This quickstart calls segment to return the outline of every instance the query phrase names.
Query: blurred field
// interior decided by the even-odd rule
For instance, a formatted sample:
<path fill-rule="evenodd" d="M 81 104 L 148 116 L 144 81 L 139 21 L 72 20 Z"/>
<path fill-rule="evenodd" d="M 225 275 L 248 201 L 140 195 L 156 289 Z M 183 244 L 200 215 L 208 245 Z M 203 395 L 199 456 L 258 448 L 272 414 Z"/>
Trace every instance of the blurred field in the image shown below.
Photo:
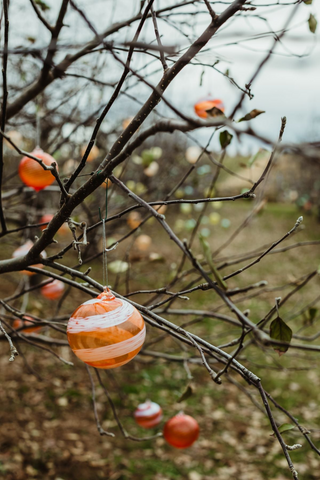
<path fill-rule="evenodd" d="M 191 365 L 193 396 L 181 403 L 177 402 L 189 382 L 182 362 L 170 363 L 141 354 L 130 364 L 102 375 L 126 429 L 133 435 L 141 437 L 146 433 L 134 423 L 133 412 L 138 404 L 149 398 L 163 406 L 165 420 L 182 409 L 197 418 L 201 429 L 200 439 L 186 451 L 174 450 L 161 439 L 139 443 L 122 439 L 102 390 L 97 387 L 98 409 L 103 428 L 116 433 L 116 439 L 100 437 L 97 431 L 92 408 L 90 382 L 84 367 L 72 354 L 68 347 L 52 347 L 64 358 L 74 362 L 74 368 L 64 365 L 48 353 L 19 342 L 22 354 L 10 365 L 7 344 L 2 342 L 0 376 L 0 473 L 5 480 L 41 479 L 46 480 L 93 480 L 102 478 L 113 480 L 174 480 L 178 479 L 199 480 L 282 480 L 291 478 L 279 446 L 273 436 L 267 419 L 241 390 L 224 378 L 221 386 L 214 384 L 203 367 Z M 318 354 L 292 350 L 280 358 L 272 349 L 259 350 L 253 345 L 238 359 L 262 378 L 264 387 L 309 430 L 316 445 L 320 448 L 320 372 L 318 366 Z M 269 255 L 251 269 L 227 282 L 229 288 L 242 287 L 263 280 L 269 282 L 264 292 L 237 304 L 242 309 L 250 308 L 250 318 L 256 322 L 268 312 L 277 296 L 283 296 L 292 289 L 288 284 L 317 268 L 319 261 L 319 246 L 306 246 L 280 254 Z M 248 252 L 277 240 L 293 227 L 301 212 L 294 205 L 268 204 L 219 256 L 229 258 L 243 252 Z M 129 280 L 130 290 L 162 287 L 173 276 L 178 264 L 178 251 L 154 222 L 148 222 L 141 230 L 152 237 L 151 251 L 163 257 L 153 264 L 146 258 L 131 262 Z M 213 251 L 220 247 L 242 222 L 252 207 L 251 201 L 225 203 L 218 209 L 209 206 L 207 215 L 214 212 L 219 213 L 220 223 L 214 226 L 207 220 L 201 227 L 210 230 L 208 240 Z M 303 335 L 312 335 L 319 330 L 319 313 L 313 325 L 307 326 L 306 315 L 294 315 L 319 294 L 319 280 L 317 276 L 281 309 L 282 318 L 288 321 L 295 334 L 301 330 Z M 287 444 L 302 443 L 302 448 L 290 454 L 302 480 L 319 480 L 319 459 L 309 448 L 304 438 L 295 429 L 283 435 Z M 213 319 L 207 318 L 189 329 L 218 346 L 239 335 L 239 330 Z M 173 308 L 216 309 L 227 312 L 212 292 L 196 292 L 189 295 L 189 302 L 180 299 Z M 320 225 L 312 215 L 305 215 L 304 228 L 279 246 L 320 239 Z M 53 315 L 52 303 L 44 301 L 36 290 L 30 294 L 28 311 L 46 318 Z M 60 315 L 68 315 L 87 298 L 83 293 L 71 292 L 63 305 Z M 3 275 L 1 297 L 13 294 L 21 276 L 17 274 Z M 173 340 L 166 338 L 149 348 L 171 354 L 183 353 Z M 170 207 L 166 215 L 169 224 L 173 226 L 178 219 L 185 221 L 194 217 L 194 211 L 184 215 L 175 207 Z M 113 273 L 108 282 L 122 294 L 126 291 L 125 273 L 117 279 Z M 110 253 L 109 261 L 126 257 L 131 240 Z M 93 263 L 92 277 L 102 282 L 101 261 Z M 179 325 L 195 317 L 166 315 Z M 116 238 L 126 232 L 127 226 L 124 219 L 116 232 L 108 232 Z M 10 255 L 15 247 L 6 244 L 1 253 L 2 258 Z M 147 343 L 160 333 L 148 327 Z M 274 412 L 280 425 L 288 421 L 282 413 Z M 226 274 L 244 265 L 247 261 L 222 270 Z M 180 238 L 189 237 L 190 230 L 182 228 L 179 234 Z M 147 299 L 147 295 L 136 295 L 133 299 L 141 303 Z M 75 252 L 68 261 L 73 265 L 77 262 Z M 226 229 L 220 224 L 224 218 L 230 221 Z M 243 382 L 232 372 L 231 377 L 244 386 Z M 251 387 L 250 392 L 259 401 L 256 392 Z M 287 284 L 279 291 L 271 289 Z M 201 253 L 197 242 L 194 251 Z M 31 372 L 31 367 L 40 379 Z"/>

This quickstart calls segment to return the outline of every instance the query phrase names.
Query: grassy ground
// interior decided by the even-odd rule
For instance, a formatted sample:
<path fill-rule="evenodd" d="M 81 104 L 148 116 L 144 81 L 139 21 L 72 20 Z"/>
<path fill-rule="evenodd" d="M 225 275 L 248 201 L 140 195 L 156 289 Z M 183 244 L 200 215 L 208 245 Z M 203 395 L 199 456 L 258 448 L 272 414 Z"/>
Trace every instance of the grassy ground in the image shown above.
<path fill-rule="evenodd" d="M 128 365 L 102 375 L 126 429 L 133 435 L 141 437 L 146 433 L 133 422 L 133 410 L 148 397 L 162 406 L 165 420 L 182 410 L 198 419 L 201 430 L 199 440 L 188 450 L 175 450 L 161 439 L 141 442 L 123 441 L 102 391 L 97 387 L 98 411 L 104 428 L 115 433 L 116 438 L 100 437 L 97 431 L 92 408 L 90 384 L 85 368 L 74 357 L 68 347 L 54 348 L 65 359 L 74 361 L 74 368 L 62 364 L 48 353 L 23 344 L 19 345 L 25 357 L 19 356 L 13 364 L 8 364 L 7 344 L 2 343 L 0 374 L 0 473 L 5 480 L 40 479 L 47 480 L 93 480 L 103 478 L 114 480 L 173 480 L 177 479 L 200 480 L 283 480 L 291 478 L 279 446 L 273 436 L 267 419 L 241 390 L 225 378 L 221 386 L 214 384 L 203 367 L 191 365 L 192 381 L 188 380 L 186 372 L 181 363 L 169 363 L 142 355 Z M 314 442 L 320 447 L 320 376 L 317 354 L 292 350 L 280 358 L 272 349 L 260 350 L 252 346 L 239 356 L 244 365 L 262 378 L 265 388 L 307 428 L 311 430 Z M 319 246 L 308 246 L 269 256 L 242 275 L 235 277 L 228 282 L 229 288 L 242 287 L 261 280 L 268 281 L 268 288 L 261 295 L 246 299 L 238 304 L 241 309 L 250 309 L 250 318 L 257 322 L 273 306 L 275 296 L 285 296 L 293 286 L 274 291 L 269 289 L 292 282 L 316 268 L 319 262 Z M 246 252 L 278 239 L 291 229 L 300 213 L 294 206 L 269 204 L 219 256 L 229 258 L 241 252 Z M 161 254 L 165 261 L 152 264 L 144 258 L 132 263 L 130 274 L 130 290 L 161 287 L 174 272 L 178 263 L 177 249 L 152 222 L 143 229 L 153 240 L 151 251 Z M 213 251 L 220 247 L 250 212 L 251 202 L 239 202 L 208 209 L 208 214 L 215 212 L 231 222 L 228 228 L 205 221 L 202 227 L 210 230 L 209 242 Z M 320 478 L 320 460 L 295 429 L 283 435 L 287 444 L 302 443 L 302 448 L 290 454 L 302 480 L 316 480 Z M 319 291 L 319 279 L 315 278 L 282 308 L 281 314 L 296 334 L 307 320 L 302 314 L 294 319 L 294 314 L 315 298 Z M 217 346 L 239 335 L 239 330 L 212 319 L 205 319 L 189 329 Z M 174 307 L 226 310 L 216 296 L 209 292 L 191 294 L 189 303 L 181 300 Z M 311 215 L 304 220 L 305 228 L 281 245 L 320 238 L 320 226 Z M 43 301 L 37 292 L 30 295 L 28 311 L 45 317 L 52 314 L 52 305 Z M 182 351 L 173 340 L 167 338 L 151 347 L 155 350 L 178 354 Z M 72 292 L 63 306 L 61 314 L 69 314 L 84 298 L 83 294 Z M 4 275 L 1 297 L 12 293 L 18 281 L 19 274 Z M 186 221 L 194 216 L 194 211 L 184 215 L 175 209 L 166 216 L 172 227 L 178 219 Z M 177 401 L 190 382 L 194 393 L 182 403 Z M 192 319 L 192 315 L 180 317 L 168 315 L 169 319 L 179 324 Z M 126 253 L 127 243 L 110 255 L 110 261 Z M 93 264 L 93 278 L 101 280 L 101 263 Z M 317 323 L 303 330 L 302 334 L 311 335 L 318 330 Z M 225 268 L 223 272 L 227 274 L 244 265 L 249 261 Z M 120 277 L 116 290 L 125 294 L 124 277 Z M 147 342 L 160 334 L 148 327 Z M 114 237 L 120 236 L 128 228 L 123 221 Z M 282 413 L 274 412 L 280 424 L 288 421 Z M 181 229 L 180 238 L 190 235 L 187 230 Z M 134 298 L 141 303 L 147 296 L 139 295 Z M 112 274 L 109 281 L 114 287 L 116 280 Z M 231 378 L 245 385 L 234 373 Z M 2 255 L 9 253 L 10 246 L 6 246 Z M 35 371 L 41 380 L 32 373 L 29 366 Z M 250 393 L 259 400 L 253 388 Z M 196 243 L 194 252 L 200 252 Z"/>

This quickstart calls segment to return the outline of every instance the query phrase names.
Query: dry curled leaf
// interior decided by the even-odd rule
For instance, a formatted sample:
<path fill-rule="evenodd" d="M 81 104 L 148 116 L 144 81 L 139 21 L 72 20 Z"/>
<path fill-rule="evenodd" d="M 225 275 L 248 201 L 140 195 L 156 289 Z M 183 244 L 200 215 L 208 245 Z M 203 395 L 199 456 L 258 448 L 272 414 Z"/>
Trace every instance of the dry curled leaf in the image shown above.
<path fill-rule="evenodd" d="M 224 112 L 220 109 L 215 106 L 207 110 L 206 111 L 208 115 L 208 117 L 214 117 L 212 118 L 218 117 L 220 116 L 225 117 Z"/>
<path fill-rule="evenodd" d="M 313 33 L 315 33 L 317 28 L 317 21 L 314 15 L 312 14 L 310 14 L 308 21 L 309 26 L 309 30 Z"/>
<path fill-rule="evenodd" d="M 248 121 L 255 118 L 260 115 L 266 112 L 258 109 L 253 109 L 247 114 L 245 116 L 238 120 L 238 123 L 244 121 Z"/>
<path fill-rule="evenodd" d="M 178 403 L 182 402 L 190 397 L 193 393 L 193 389 L 191 385 L 188 385 L 186 389 L 182 394 L 178 400 L 177 401 Z"/>

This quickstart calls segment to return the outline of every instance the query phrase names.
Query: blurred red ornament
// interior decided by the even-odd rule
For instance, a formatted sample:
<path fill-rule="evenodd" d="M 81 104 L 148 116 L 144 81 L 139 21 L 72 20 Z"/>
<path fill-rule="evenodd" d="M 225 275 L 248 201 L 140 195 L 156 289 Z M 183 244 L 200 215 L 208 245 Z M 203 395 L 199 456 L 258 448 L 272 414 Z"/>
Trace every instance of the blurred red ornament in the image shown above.
<path fill-rule="evenodd" d="M 114 298 L 116 297 L 107 289 L 97 297 L 86 302 L 78 307 L 72 315 L 68 322 L 67 333 L 69 343 L 71 348 L 78 358 L 87 364 L 96 368 L 109 369 L 121 366 L 125 364 L 134 358 L 140 350 L 144 342 L 145 336 L 145 326 L 144 321 L 138 310 L 125 300 Z"/>
<path fill-rule="evenodd" d="M 41 165 L 34 160 L 28 157 L 23 157 L 19 165 L 19 175 L 23 183 L 28 186 L 33 188 L 34 190 L 39 191 L 45 188 L 53 183 L 55 179 L 50 170 L 44 170 Z M 45 165 L 49 166 L 56 161 L 52 156 L 46 153 L 38 147 L 37 147 L 30 153 L 34 156 L 42 160 Z"/>
<path fill-rule="evenodd" d="M 33 243 L 31 240 L 27 240 L 24 244 L 15 250 L 12 255 L 12 258 L 16 258 L 26 256 L 29 251 L 33 245 Z M 35 274 L 35 272 L 32 272 L 25 270 L 19 272 L 21 273 L 30 276 Z M 36 264 L 31 266 L 34 266 L 32 267 L 43 268 L 43 264 Z M 46 255 L 45 250 L 44 252 L 43 250 L 42 255 L 45 259 Z"/>
<path fill-rule="evenodd" d="M 54 281 L 43 286 L 40 291 L 43 296 L 48 299 L 53 300 L 59 299 L 62 295 L 64 290 L 64 284 L 62 281 L 58 280 L 54 280 Z"/>
<path fill-rule="evenodd" d="M 167 421 L 164 427 L 163 434 L 166 441 L 171 445 L 177 448 L 181 448 L 182 449 L 190 447 L 197 439 L 199 435 L 199 426 L 196 420 L 192 417 L 181 412 Z"/>
<path fill-rule="evenodd" d="M 149 400 L 148 399 L 145 403 L 139 404 L 137 408 L 134 413 L 134 417 L 137 424 L 142 427 L 147 429 L 152 428 L 160 423 L 162 419 L 162 410 L 160 406 L 156 403 Z"/>
<path fill-rule="evenodd" d="M 224 112 L 224 107 L 223 102 L 219 99 L 209 99 L 201 101 L 200 101 L 194 105 L 194 109 L 196 114 L 200 117 L 202 118 L 206 118 L 209 116 L 207 112 L 207 110 L 209 110 L 215 107 L 223 112 Z"/>
<path fill-rule="evenodd" d="M 54 216 L 53 214 L 46 214 L 42 216 L 39 222 L 40 223 L 50 223 L 50 222 Z M 70 231 L 66 223 L 64 223 L 59 229 L 57 233 L 63 235 L 67 234 Z M 47 228 L 47 225 L 42 225 L 40 228 L 42 231 Z"/>
<path fill-rule="evenodd" d="M 30 319 L 28 320 L 24 320 L 18 319 L 14 320 L 13 324 L 12 325 L 13 328 L 16 329 L 30 325 L 30 327 L 26 328 L 21 332 L 25 334 L 37 332 L 41 329 L 41 326 L 36 326 L 32 317 L 28 316 L 25 316 L 25 319 Z"/>

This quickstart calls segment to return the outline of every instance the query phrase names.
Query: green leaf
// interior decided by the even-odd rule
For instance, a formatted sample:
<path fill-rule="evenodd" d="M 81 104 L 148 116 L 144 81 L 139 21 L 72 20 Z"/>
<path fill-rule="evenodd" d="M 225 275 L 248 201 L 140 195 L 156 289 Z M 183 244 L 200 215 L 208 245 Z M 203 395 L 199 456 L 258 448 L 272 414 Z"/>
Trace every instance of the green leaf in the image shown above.
<path fill-rule="evenodd" d="M 306 5 L 311 5 L 313 1 L 314 0 L 303 0 Z"/>
<path fill-rule="evenodd" d="M 51 7 L 48 5 L 42 0 L 35 0 L 35 2 L 39 7 L 42 11 L 50 10 Z"/>
<path fill-rule="evenodd" d="M 182 402 L 190 397 L 193 393 L 193 389 L 191 385 L 188 385 L 186 389 L 177 401 L 178 403 Z"/>
<path fill-rule="evenodd" d="M 231 135 L 227 130 L 225 130 L 221 132 L 219 136 L 220 144 L 223 149 L 227 147 L 231 142 L 233 137 L 232 133 Z"/>
<path fill-rule="evenodd" d="M 254 109 L 251 111 L 243 117 L 237 121 L 239 122 L 237 123 L 244 121 L 248 121 L 255 118 L 260 115 L 266 112 L 261 110 L 255 109 Z"/>
<path fill-rule="evenodd" d="M 313 33 L 315 33 L 317 28 L 317 21 L 314 15 L 312 14 L 310 14 L 308 21 L 309 26 L 309 30 Z"/>
<path fill-rule="evenodd" d="M 292 336 L 292 331 L 290 327 L 279 317 L 278 317 L 270 323 L 270 338 L 276 340 L 290 344 Z M 275 351 L 279 352 L 279 356 L 283 355 L 288 349 L 290 345 L 274 345 L 273 347 Z"/>
<path fill-rule="evenodd" d="M 309 320 L 311 324 L 312 324 L 318 311 L 318 309 L 314 307 L 310 307 L 308 311 L 309 315 Z"/>
<path fill-rule="evenodd" d="M 200 233 L 199 238 L 200 242 L 204 253 L 204 255 L 215 278 L 218 284 L 223 290 L 227 290 L 227 285 L 226 283 L 213 263 L 211 251 L 208 243 Z"/>
<path fill-rule="evenodd" d="M 279 428 L 278 427 L 279 433 L 283 433 L 287 431 L 289 431 L 295 428 L 294 425 L 287 423 L 282 424 Z M 274 431 L 271 435 L 275 435 Z"/>
<path fill-rule="evenodd" d="M 278 428 L 279 432 L 279 433 L 283 433 L 287 431 L 291 430 L 295 428 L 294 425 L 286 423 L 284 424 L 283 424 Z"/>

